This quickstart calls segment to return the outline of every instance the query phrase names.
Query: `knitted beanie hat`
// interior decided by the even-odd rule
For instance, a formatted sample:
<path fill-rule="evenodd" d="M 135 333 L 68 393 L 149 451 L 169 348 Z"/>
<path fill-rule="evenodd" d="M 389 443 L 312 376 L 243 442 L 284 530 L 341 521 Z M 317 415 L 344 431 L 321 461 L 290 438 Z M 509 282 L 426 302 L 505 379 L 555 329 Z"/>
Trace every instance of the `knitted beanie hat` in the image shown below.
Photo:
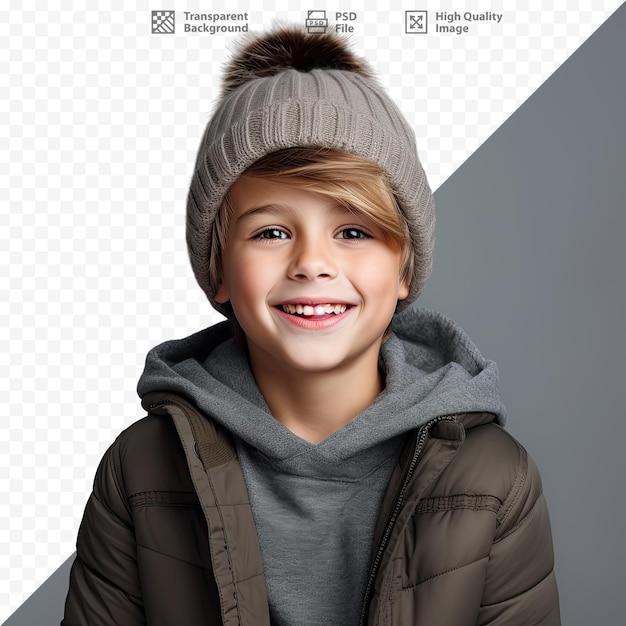
<path fill-rule="evenodd" d="M 413 131 L 397 107 L 372 76 L 369 67 L 349 50 L 346 40 L 335 34 L 310 34 L 296 27 L 279 27 L 272 32 L 250 39 L 226 67 L 221 98 L 201 140 L 187 202 L 187 245 L 195 277 L 214 307 L 226 315 L 232 315 L 231 307 L 215 302 L 209 272 L 211 253 L 211 235 L 216 213 L 230 187 L 249 166 L 267 154 L 289 147 L 321 147 L 355 154 L 376 164 L 386 173 L 408 227 L 414 254 L 414 269 L 408 298 L 398 302 L 398 311 L 406 307 L 419 295 L 431 271 L 434 242 L 434 203 L 431 191 L 418 157 Z"/>

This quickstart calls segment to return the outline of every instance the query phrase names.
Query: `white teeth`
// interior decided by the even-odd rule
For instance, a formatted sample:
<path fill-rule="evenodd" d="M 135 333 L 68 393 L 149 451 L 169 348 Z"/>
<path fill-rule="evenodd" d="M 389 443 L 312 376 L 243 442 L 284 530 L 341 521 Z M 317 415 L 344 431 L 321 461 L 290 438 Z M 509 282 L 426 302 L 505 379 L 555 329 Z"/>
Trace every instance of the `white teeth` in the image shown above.
<path fill-rule="evenodd" d="M 290 314 L 294 314 L 306 316 L 312 316 L 314 315 L 319 316 L 327 314 L 340 314 L 346 311 L 348 305 L 344 304 L 332 304 L 327 304 L 310 305 L 294 304 L 287 304 L 281 305 L 283 311 Z"/>

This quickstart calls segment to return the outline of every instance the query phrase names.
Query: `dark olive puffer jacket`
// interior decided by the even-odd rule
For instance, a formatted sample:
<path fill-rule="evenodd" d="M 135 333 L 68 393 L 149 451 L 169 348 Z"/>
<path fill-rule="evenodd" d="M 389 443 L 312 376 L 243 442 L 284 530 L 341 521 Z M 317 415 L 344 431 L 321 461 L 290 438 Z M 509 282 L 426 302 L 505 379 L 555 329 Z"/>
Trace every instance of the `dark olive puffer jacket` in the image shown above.
<path fill-rule="evenodd" d="M 170 394 L 154 394 L 143 399 L 149 415 L 124 431 L 106 453 L 99 467 L 80 530 L 62 626 L 214 626 L 268 626 L 270 622 L 260 552 L 242 473 L 229 437 L 183 398 Z M 550 526 L 537 469 L 522 447 L 484 412 L 439 417 L 409 437 L 384 499 L 377 528 L 370 578 L 360 623 L 375 626 L 560 625 Z"/>

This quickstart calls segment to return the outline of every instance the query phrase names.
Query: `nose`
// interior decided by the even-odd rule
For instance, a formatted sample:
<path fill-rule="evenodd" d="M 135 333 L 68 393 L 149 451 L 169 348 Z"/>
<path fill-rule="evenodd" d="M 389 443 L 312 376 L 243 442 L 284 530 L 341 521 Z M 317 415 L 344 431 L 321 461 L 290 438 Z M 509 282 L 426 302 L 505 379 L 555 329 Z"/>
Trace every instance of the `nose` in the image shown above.
<path fill-rule="evenodd" d="M 327 280 L 336 277 L 338 272 L 337 266 L 333 256 L 331 243 L 324 241 L 323 237 L 312 235 L 307 235 L 299 238 L 293 249 L 293 256 L 290 264 L 288 273 L 290 278 L 302 281 L 309 280 Z"/>

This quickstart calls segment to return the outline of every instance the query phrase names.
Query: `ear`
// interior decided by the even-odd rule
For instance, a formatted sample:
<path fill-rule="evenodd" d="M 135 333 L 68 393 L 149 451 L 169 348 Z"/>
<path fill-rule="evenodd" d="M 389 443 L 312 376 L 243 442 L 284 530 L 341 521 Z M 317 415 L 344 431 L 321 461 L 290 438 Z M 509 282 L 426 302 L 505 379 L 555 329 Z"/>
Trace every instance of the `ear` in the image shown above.
<path fill-rule="evenodd" d="M 406 277 L 400 281 L 398 291 L 398 295 L 397 300 L 403 300 L 407 298 L 409 294 L 410 288 L 409 281 Z"/>
<path fill-rule="evenodd" d="M 229 301 L 230 297 L 229 290 L 225 285 L 223 279 L 219 284 L 213 299 L 220 304 L 224 304 Z"/>

